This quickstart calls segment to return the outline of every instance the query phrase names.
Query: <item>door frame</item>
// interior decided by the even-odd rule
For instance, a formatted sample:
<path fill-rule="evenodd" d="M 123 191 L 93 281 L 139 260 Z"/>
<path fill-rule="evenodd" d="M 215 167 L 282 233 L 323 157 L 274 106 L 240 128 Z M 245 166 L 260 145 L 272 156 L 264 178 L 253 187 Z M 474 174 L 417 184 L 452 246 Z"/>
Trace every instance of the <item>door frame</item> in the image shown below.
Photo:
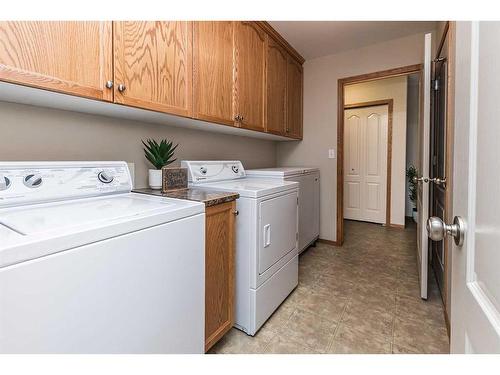
<path fill-rule="evenodd" d="M 386 206 L 385 225 L 390 226 L 395 226 L 390 223 L 390 214 L 391 204 L 390 200 L 391 194 L 391 180 L 392 172 L 391 174 L 392 162 L 392 141 L 393 103 L 393 99 L 383 99 L 374 101 L 364 102 L 349 104 L 345 104 L 343 112 L 345 117 L 345 110 L 352 109 L 386 105 L 388 106 L 387 140 L 387 144 L 386 185 Z"/>
<path fill-rule="evenodd" d="M 335 245 L 342 246 L 344 239 L 344 229 L 343 220 L 344 212 L 343 207 L 344 193 L 343 189 L 344 185 L 344 172 L 343 168 L 344 164 L 344 108 L 345 104 L 344 91 L 344 87 L 351 84 L 371 81 L 416 73 L 420 73 L 420 81 L 422 73 L 423 64 L 416 64 L 406 66 L 354 76 L 338 79 L 337 110 L 337 199 L 337 207 L 336 222 L 337 224 Z"/>

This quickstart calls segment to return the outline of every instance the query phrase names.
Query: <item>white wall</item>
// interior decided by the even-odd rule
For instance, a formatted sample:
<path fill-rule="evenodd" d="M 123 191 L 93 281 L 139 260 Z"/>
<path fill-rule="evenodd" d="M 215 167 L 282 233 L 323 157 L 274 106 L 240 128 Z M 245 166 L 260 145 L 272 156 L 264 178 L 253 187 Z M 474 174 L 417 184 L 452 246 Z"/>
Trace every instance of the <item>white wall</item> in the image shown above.
<path fill-rule="evenodd" d="M 390 221 L 391 224 L 404 225 L 405 221 L 405 200 L 406 192 L 405 188 L 406 148 L 407 96 L 407 76 L 402 76 L 380 80 L 367 82 L 345 86 L 344 95 L 345 104 L 352 104 L 387 99 L 393 99 L 392 143 L 391 186 L 391 195 L 390 200 L 391 204 Z"/>
<path fill-rule="evenodd" d="M 424 34 L 418 34 L 357 49 L 306 61 L 304 65 L 304 124 L 303 141 L 284 144 L 280 143 L 277 147 L 277 154 L 278 164 L 282 166 L 302 165 L 307 166 L 319 166 L 321 175 L 321 214 L 320 237 L 329 240 L 336 240 L 336 159 L 328 159 L 328 148 L 337 149 L 337 81 L 341 78 L 420 63 L 423 61 L 423 48 Z"/>
<path fill-rule="evenodd" d="M 411 165 L 417 166 L 418 154 L 418 137 L 419 115 L 419 86 L 418 77 L 412 77 L 408 79 L 407 102 L 407 129 L 406 160 L 406 169 Z M 405 207 L 406 216 L 412 216 L 413 204 L 410 200 L 408 195 L 409 193 L 409 188 L 408 181 L 406 180 L 406 202 Z"/>
<path fill-rule="evenodd" d="M 276 165 L 276 142 L 179 128 L 156 124 L 142 123 L 107 117 L 10 103 L 0 102 L 0 161 L 87 160 L 122 160 L 135 163 L 135 179 L 136 187 L 147 187 L 147 171 L 150 166 L 143 155 L 141 139 L 150 138 L 168 138 L 179 144 L 176 154 L 178 160 L 174 165 L 178 164 L 183 159 L 207 160 L 220 159 L 241 160 L 246 168 L 272 167 Z"/>

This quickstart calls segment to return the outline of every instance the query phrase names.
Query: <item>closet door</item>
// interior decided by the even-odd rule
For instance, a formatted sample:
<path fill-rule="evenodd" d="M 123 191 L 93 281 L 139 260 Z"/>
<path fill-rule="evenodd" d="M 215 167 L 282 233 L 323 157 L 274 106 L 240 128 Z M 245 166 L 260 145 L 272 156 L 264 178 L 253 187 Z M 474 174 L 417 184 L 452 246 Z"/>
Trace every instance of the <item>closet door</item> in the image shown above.
<path fill-rule="evenodd" d="M 112 68 L 112 22 L 54 21 L 42 21 L 38 22 L 26 21 L 5 21 L 0 23 L 0 80 L 89 98 L 109 101 L 113 101 L 113 91 L 111 86 L 113 77 Z"/>
<path fill-rule="evenodd" d="M 192 112 L 192 22 L 182 21 L 127 21 L 123 22 L 114 22 L 114 48 L 115 102 L 127 105 L 184 116 L 191 116 Z"/>
<path fill-rule="evenodd" d="M 386 222 L 387 168 L 388 114 L 388 106 L 367 107 L 345 110 L 344 128 L 344 149 L 345 153 L 344 168 L 344 218 L 348 219 L 372 222 L 382 224 Z"/>

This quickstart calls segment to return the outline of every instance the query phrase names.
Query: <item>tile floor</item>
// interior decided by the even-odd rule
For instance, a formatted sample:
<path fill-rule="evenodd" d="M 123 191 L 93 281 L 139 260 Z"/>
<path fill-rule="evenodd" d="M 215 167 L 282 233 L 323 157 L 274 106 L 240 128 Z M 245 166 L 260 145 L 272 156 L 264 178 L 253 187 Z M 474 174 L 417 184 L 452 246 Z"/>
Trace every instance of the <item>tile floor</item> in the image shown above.
<path fill-rule="evenodd" d="M 435 281 L 431 283 L 429 301 L 422 301 L 419 296 L 415 243 L 416 229 L 412 222 L 405 230 L 386 228 L 379 225 L 352 221 L 345 221 L 345 242 L 343 247 L 335 247 L 319 243 L 302 254 L 299 261 L 299 285 L 253 338 L 234 328 L 211 349 L 210 353 L 433 353 L 449 353 L 449 347 L 442 306 Z"/>

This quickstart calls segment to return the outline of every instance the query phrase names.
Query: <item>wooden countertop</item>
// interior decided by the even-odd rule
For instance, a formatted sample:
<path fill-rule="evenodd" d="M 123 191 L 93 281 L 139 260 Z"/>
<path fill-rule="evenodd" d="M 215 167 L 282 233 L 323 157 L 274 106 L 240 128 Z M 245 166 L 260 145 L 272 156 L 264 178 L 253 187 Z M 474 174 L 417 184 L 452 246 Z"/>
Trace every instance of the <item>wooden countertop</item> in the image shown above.
<path fill-rule="evenodd" d="M 233 201 L 239 198 L 239 194 L 231 192 L 215 191 L 206 190 L 194 188 L 190 188 L 172 191 L 163 194 L 161 190 L 155 190 L 148 188 L 144 188 L 142 189 L 134 189 L 133 192 L 138 193 L 180 199 L 202 202 L 205 203 L 206 207 L 214 206 L 220 204 Z"/>

